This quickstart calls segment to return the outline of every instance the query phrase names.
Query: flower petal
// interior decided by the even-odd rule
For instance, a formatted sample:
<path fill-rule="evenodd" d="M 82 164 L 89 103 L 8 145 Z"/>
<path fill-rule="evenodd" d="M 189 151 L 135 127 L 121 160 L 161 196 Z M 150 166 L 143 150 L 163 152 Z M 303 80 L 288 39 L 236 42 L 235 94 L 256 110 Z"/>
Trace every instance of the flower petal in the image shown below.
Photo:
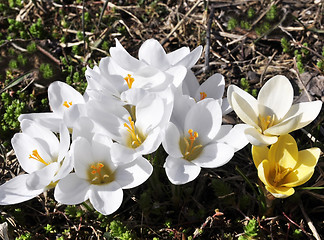
<path fill-rule="evenodd" d="M 234 150 L 235 152 L 241 149 L 246 146 L 249 142 L 244 132 L 246 130 L 245 129 L 249 128 L 249 125 L 245 124 L 237 124 L 232 128 L 230 128 L 228 132 L 223 136 L 216 141 L 221 142 L 222 142 L 227 144 L 234 148 Z M 226 126 L 230 126 L 231 127 L 230 125 L 222 125 L 222 127 Z M 218 134 L 216 137 L 217 138 Z"/>
<path fill-rule="evenodd" d="M 63 117 L 55 113 L 51 112 L 46 112 L 44 113 L 37 113 L 21 114 L 18 118 L 19 122 L 21 122 L 25 119 L 28 119 L 36 122 L 54 132 L 59 132 L 59 126 L 62 121 L 63 124 Z"/>
<path fill-rule="evenodd" d="M 115 181 L 120 185 L 122 189 L 127 189 L 136 187 L 140 185 L 146 181 L 150 176 L 152 174 L 153 168 L 151 164 L 144 158 L 140 156 L 130 163 L 122 165 L 121 165 L 116 169 L 115 174 Z"/>
<path fill-rule="evenodd" d="M 147 39 L 141 46 L 138 53 L 139 57 L 139 60 L 143 61 L 147 64 L 152 66 L 158 68 L 163 71 L 168 69 L 170 66 L 170 64 L 166 55 L 166 52 L 158 41 L 154 39 Z"/>
<path fill-rule="evenodd" d="M 242 121 L 247 124 L 250 125 L 259 130 L 260 128 L 258 125 L 258 114 L 259 116 L 258 109 L 258 105 L 257 100 L 252 97 L 251 95 L 235 86 L 231 85 L 228 89 L 228 98 L 227 98 L 230 104 L 235 112 Z"/>
<path fill-rule="evenodd" d="M 279 120 L 283 118 L 285 114 L 289 111 L 293 101 L 293 96 L 294 94 L 292 86 L 289 80 L 285 76 L 281 75 L 277 75 L 268 80 L 261 89 L 258 95 L 258 102 L 263 105 L 271 109 L 276 115 Z"/>
<path fill-rule="evenodd" d="M 225 83 L 224 78 L 221 74 L 217 73 L 210 77 L 204 82 L 201 84 L 196 93 L 195 98 L 198 102 L 200 99 L 200 93 L 202 92 L 206 93 L 207 97 L 205 98 L 212 98 L 217 100 L 218 99 L 222 99 L 224 93 Z"/>
<path fill-rule="evenodd" d="M 78 204 L 83 202 L 87 200 L 88 198 L 88 192 L 90 187 L 90 183 L 87 181 L 78 177 L 75 173 L 71 173 L 64 178 L 59 181 L 55 188 L 54 193 L 55 200 L 61 203 L 69 205 Z"/>
<path fill-rule="evenodd" d="M 72 162 L 73 160 L 74 164 L 75 172 L 79 178 L 86 180 L 88 179 L 88 174 L 91 164 L 94 163 L 94 159 L 92 151 L 91 145 L 88 140 L 85 139 L 85 138 L 79 137 L 77 139 L 72 142 L 70 153 L 71 151 Z"/>
<path fill-rule="evenodd" d="M 320 155 L 320 149 L 318 148 L 312 148 L 304 150 L 303 150 L 298 153 L 298 162 L 293 172 L 290 173 L 285 177 L 283 186 L 291 187 L 295 187 L 303 184 L 309 180 L 313 174 L 314 173 L 314 169 L 317 163 L 318 159 Z"/>
<path fill-rule="evenodd" d="M 292 136 L 288 134 L 279 137 L 277 142 L 270 147 L 269 154 L 269 161 L 274 163 L 278 163 L 279 165 L 285 169 L 289 168 L 294 169 L 297 163 L 298 159 L 298 148 L 296 142 Z"/>
<path fill-rule="evenodd" d="M 103 185 L 91 185 L 89 196 L 90 201 L 95 209 L 99 212 L 105 215 L 106 215 L 110 214 L 114 212 L 119 208 L 122 203 L 123 197 L 123 192 L 121 188 L 118 183 L 114 182 L 111 182 L 111 183 Z"/>
<path fill-rule="evenodd" d="M 43 192 L 44 190 L 43 188 L 39 189 L 32 189 L 28 188 L 26 183 L 28 179 L 31 176 L 28 174 L 24 174 L 16 177 L 15 177 L 7 182 L 0 186 L 0 205 L 9 205 L 23 202 L 31 199 L 37 196 Z"/>
<path fill-rule="evenodd" d="M 177 63 L 186 56 L 190 53 L 190 51 L 189 47 L 182 47 L 176 50 L 166 54 L 167 58 L 171 65 L 176 65 L 176 63 Z"/>
<path fill-rule="evenodd" d="M 188 70 L 186 75 L 182 83 L 181 89 L 183 94 L 186 95 L 191 96 L 193 99 L 195 96 L 196 92 L 199 87 L 199 83 L 196 77 L 192 71 L 193 70 Z"/>
<path fill-rule="evenodd" d="M 279 187 L 273 188 L 269 186 L 266 186 L 266 188 L 274 197 L 279 198 L 286 198 L 294 194 L 295 191 L 294 188 L 286 187 Z"/>
<path fill-rule="evenodd" d="M 199 46 L 196 48 L 183 58 L 183 59 L 173 65 L 181 65 L 186 67 L 187 69 L 191 69 L 196 63 L 199 59 L 201 55 L 202 51 L 202 46 Z"/>
<path fill-rule="evenodd" d="M 287 134 L 293 131 L 297 128 L 300 121 L 302 117 L 302 114 L 300 114 L 292 118 L 287 119 L 283 119 L 283 121 L 269 128 L 264 131 L 264 134 L 277 135 L 282 135 Z"/>
<path fill-rule="evenodd" d="M 269 152 L 269 148 L 266 146 L 252 146 L 252 155 L 254 163 L 257 169 L 259 165 L 263 160 L 269 160 L 268 154 Z"/>
<path fill-rule="evenodd" d="M 299 116 L 302 116 L 298 118 L 298 124 L 292 131 L 302 128 L 307 125 L 315 119 L 318 115 L 321 109 L 322 105 L 322 101 L 318 100 L 317 101 L 309 102 L 305 102 L 292 105 L 292 106 L 289 111 L 284 117 L 284 121 L 290 120 L 291 118 L 295 118 Z"/>
<path fill-rule="evenodd" d="M 191 161 L 193 163 L 201 167 L 206 168 L 214 168 L 219 167 L 224 165 L 231 160 L 234 154 L 234 149 L 230 146 L 228 144 L 222 143 L 213 143 L 215 144 L 210 144 L 204 147 L 200 155 L 195 159 Z"/>
<path fill-rule="evenodd" d="M 55 162 L 54 162 L 39 170 L 29 174 L 30 175 L 28 179 L 26 180 L 26 184 L 29 189 L 42 189 L 49 185 L 53 179 L 54 176 L 59 169 L 59 163 Z"/>
<path fill-rule="evenodd" d="M 194 180 L 199 174 L 201 169 L 200 167 L 188 161 L 181 158 L 173 158 L 172 156 L 168 156 L 164 165 L 165 170 L 168 178 L 171 182 L 172 184 L 179 185 L 187 183 Z"/>
<path fill-rule="evenodd" d="M 252 145 L 261 146 L 265 146 L 273 144 L 277 141 L 278 137 L 274 136 L 267 136 L 260 133 L 259 131 L 252 127 L 245 129 L 244 132 L 248 140 Z"/>
<path fill-rule="evenodd" d="M 165 150 L 168 154 L 175 158 L 180 158 L 183 156 L 180 149 L 179 145 L 180 137 L 180 133 L 177 127 L 171 122 L 170 122 L 165 132 L 165 136 L 163 141 L 162 143 Z"/>

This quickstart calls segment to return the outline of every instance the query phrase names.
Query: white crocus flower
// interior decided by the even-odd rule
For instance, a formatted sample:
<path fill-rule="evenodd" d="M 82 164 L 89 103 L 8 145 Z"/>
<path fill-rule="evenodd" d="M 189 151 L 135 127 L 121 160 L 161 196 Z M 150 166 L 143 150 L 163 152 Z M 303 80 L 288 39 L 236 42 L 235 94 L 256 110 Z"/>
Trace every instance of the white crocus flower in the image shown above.
<path fill-rule="evenodd" d="M 57 201 L 64 204 L 79 204 L 89 199 L 94 208 L 101 213 L 105 215 L 115 212 L 121 205 L 123 198 L 123 193 L 122 189 L 128 189 L 138 186 L 147 180 L 151 174 L 153 169 L 150 163 L 142 157 L 139 157 L 130 163 L 119 165 L 111 161 L 111 151 L 112 141 L 106 136 L 95 134 L 91 142 L 85 138 L 79 137 L 72 142 L 71 149 L 71 157 L 75 164 L 74 168 L 75 172 L 70 174 L 64 178 L 60 180 L 55 189 L 54 196 Z"/>
<path fill-rule="evenodd" d="M 101 127 L 101 132 L 105 133 L 115 141 L 114 146 L 112 149 L 112 157 L 114 161 L 126 161 L 133 160 L 142 155 L 150 154 L 156 150 L 161 143 L 163 136 L 163 131 L 170 118 L 174 101 L 168 102 L 167 99 L 173 99 L 172 91 L 162 99 L 159 95 L 139 89 L 133 89 L 126 92 L 122 95 L 122 99 L 125 101 L 124 106 L 108 106 L 104 108 L 102 104 L 100 105 L 95 101 L 90 101 L 87 106 L 89 115 L 95 122 L 97 126 Z"/>
<path fill-rule="evenodd" d="M 305 102 L 292 105 L 294 96 L 292 85 L 286 77 L 281 75 L 277 75 L 266 82 L 259 92 L 257 100 L 245 91 L 233 85 L 229 86 L 227 93 L 228 100 L 233 109 L 243 122 L 250 126 L 245 131 L 246 136 L 252 145 L 267 145 L 274 144 L 278 139 L 278 135 L 283 135 L 306 126 L 316 118 L 321 109 L 322 101 Z"/>
<path fill-rule="evenodd" d="M 192 71 L 188 71 L 188 72 L 182 84 L 181 89 L 183 94 L 188 95 L 196 100 L 197 102 L 206 98 L 212 98 L 218 101 L 221 106 L 222 110 L 222 114 L 225 115 L 232 111 L 232 110 L 228 102 L 227 98 L 223 98 L 225 86 L 225 82 L 224 78 L 221 74 L 217 73 L 211 76 L 205 81 L 200 85 L 197 79 Z"/>
<path fill-rule="evenodd" d="M 233 128 L 221 125 L 222 119 L 222 111 L 217 100 L 209 99 L 202 100 L 197 103 L 188 96 L 178 96 L 175 100 L 174 110 L 169 124 L 165 132 L 165 137 L 162 143 L 165 150 L 169 155 L 166 160 L 164 167 L 169 180 L 174 184 L 185 184 L 195 179 L 199 174 L 202 168 L 215 168 L 225 164 L 233 157 L 234 152 L 245 146 L 247 142 L 244 137 L 239 140 L 242 142 L 234 141 L 231 145 L 232 139 L 239 138 L 244 134 L 242 128 Z"/>
<path fill-rule="evenodd" d="M 64 125 L 60 125 L 60 142 L 57 138 L 55 134 L 51 131 L 30 120 L 23 120 L 21 123 L 22 133 L 16 133 L 12 139 L 12 145 L 22 169 L 28 174 L 23 174 L 16 177 L 7 182 L 0 187 L 0 205 L 16 204 L 33 198 L 46 190 L 54 187 L 59 180 L 67 175 L 73 169 L 73 164 L 68 154 L 68 150 L 70 146 L 70 138 L 68 130 Z"/>
<path fill-rule="evenodd" d="M 60 123 L 64 123 L 72 131 L 74 122 L 82 115 L 86 115 L 85 110 L 85 101 L 83 96 L 76 90 L 72 87 L 65 83 L 58 81 L 51 83 L 48 89 L 48 94 L 49 104 L 52 112 L 44 113 L 34 113 L 24 114 L 20 115 L 18 119 L 20 122 L 24 119 L 27 119 L 35 121 L 48 128 L 55 132 L 58 132 Z"/>

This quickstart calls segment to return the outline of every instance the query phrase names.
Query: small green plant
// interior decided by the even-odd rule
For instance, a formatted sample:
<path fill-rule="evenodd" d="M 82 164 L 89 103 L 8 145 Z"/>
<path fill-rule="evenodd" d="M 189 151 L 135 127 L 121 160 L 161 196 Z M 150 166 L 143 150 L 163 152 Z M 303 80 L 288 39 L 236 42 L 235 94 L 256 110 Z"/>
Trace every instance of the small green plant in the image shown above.
<path fill-rule="evenodd" d="M 244 29 L 249 30 L 251 27 L 251 25 L 248 21 L 242 20 L 240 23 L 241 28 Z"/>
<path fill-rule="evenodd" d="M 250 88 L 250 86 L 248 80 L 245 78 L 241 78 L 240 83 L 241 87 L 247 92 L 249 92 Z"/>
<path fill-rule="evenodd" d="M 52 225 L 48 224 L 44 227 L 44 229 L 46 232 L 47 233 L 55 233 L 56 231 Z"/>
<path fill-rule="evenodd" d="M 52 77 L 53 77 L 53 71 L 51 65 L 47 63 L 48 64 L 43 63 L 41 64 L 39 69 L 42 74 L 43 78 L 48 79 Z"/>
<path fill-rule="evenodd" d="M 83 41 L 84 37 L 83 38 L 83 33 L 80 31 L 79 30 L 76 34 L 77 38 L 79 41 Z"/>
<path fill-rule="evenodd" d="M 42 21 L 42 19 L 40 18 L 38 18 L 36 23 L 33 23 L 29 28 L 29 30 L 31 34 L 34 38 L 38 38 L 39 39 L 43 38 L 44 34 L 44 27 Z"/>
<path fill-rule="evenodd" d="M 37 50 L 37 46 L 35 42 L 31 42 L 28 46 L 27 44 L 27 50 L 29 53 L 33 53 Z"/>
<path fill-rule="evenodd" d="M 289 41 L 284 37 L 282 38 L 281 39 L 281 44 L 283 51 L 283 53 L 290 53 L 292 51 Z"/>
<path fill-rule="evenodd" d="M 258 223 L 256 219 L 251 219 L 246 226 L 243 227 L 245 233 L 238 238 L 240 240 L 248 240 L 257 239 L 259 232 L 259 228 Z"/>
<path fill-rule="evenodd" d="M 266 19 L 270 21 L 274 21 L 276 19 L 277 15 L 277 7 L 276 5 L 272 5 L 266 15 Z"/>
<path fill-rule="evenodd" d="M 253 9 L 252 7 L 248 9 L 247 16 L 250 20 L 251 19 L 255 17 L 255 12 L 254 7 Z"/>
<path fill-rule="evenodd" d="M 269 22 L 265 22 L 263 23 L 259 26 L 255 28 L 255 31 L 259 36 L 268 32 L 271 28 L 271 24 Z"/>
<path fill-rule="evenodd" d="M 68 205 L 65 209 L 65 214 L 70 217 L 73 218 L 79 218 L 83 216 L 84 212 L 83 210 L 78 207 L 74 205 Z"/>
<path fill-rule="evenodd" d="M 19 54 L 17 58 L 18 63 L 23 66 L 25 66 L 27 63 L 27 58 L 25 57 L 21 54 Z"/>
<path fill-rule="evenodd" d="M 9 64 L 9 68 L 12 69 L 17 69 L 18 68 L 18 64 L 16 60 L 12 59 L 13 60 L 10 60 Z"/>
<path fill-rule="evenodd" d="M 118 220 L 115 220 L 111 221 L 109 228 L 110 229 L 109 234 L 112 237 L 122 240 L 130 240 L 135 238 L 132 233 L 128 230 L 126 226 L 124 226 L 122 222 Z"/>
<path fill-rule="evenodd" d="M 233 30 L 237 27 L 238 23 L 238 21 L 234 18 L 230 18 L 227 24 L 227 30 L 231 31 L 232 30 Z"/>
<path fill-rule="evenodd" d="M 15 238 L 15 240 L 31 240 L 32 238 L 31 233 L 27 232 L 28 233 L 25 233 L 21 235 L 20 236 Z"/>

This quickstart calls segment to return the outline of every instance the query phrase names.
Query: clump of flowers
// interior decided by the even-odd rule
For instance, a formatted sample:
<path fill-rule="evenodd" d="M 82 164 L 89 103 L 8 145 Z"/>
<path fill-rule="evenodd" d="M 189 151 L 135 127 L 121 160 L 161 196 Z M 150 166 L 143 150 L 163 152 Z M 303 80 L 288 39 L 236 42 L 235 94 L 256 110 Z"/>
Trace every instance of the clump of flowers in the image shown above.
<path fill-rule="evenodd" d="M 88 67 L 85 73 L 88 83 L 86 92 L 82 95 L 70 86 L 61 82 L 53 82 L 48 89 L 49 104 L 53 112 L 24 114 L 19 117 L 22 133 L 17 133 L 11 141 L 19 162 L 27 174 L 20 175 L 0 186 L 0 205 L 14 204 L 28 200 L 53 187 L 56 201 L 65 204 L 78 204 L 88 200 L 96 210 L 105 215 L 115 212 L 122 204 L 123 190 L 139 186 L 149 178 L 153 170 L 152 164 L 144 157 L 155 152 L 162 143 L 168 155 L 164 164 L 166 174 L 172 184 L 184 184 L 194 180 L 199 174 L 202 168 L 214 168 L 222 166 L 232 159 L 235 152 L 241 149 L 251 142 L 253 146 L 252 155 L 260 177 L 269 192 L 276 197 L 286 197 L 294 193 L 293 187 L 305 183 L 311 176 L 319 156 L 319 150 L 315 148 L 298 152 L 295 140 L 287 133 L 303 127 L 312 121 L 318 114 L 322 105 L 320 101 L 292 105 L 293 91 L 288 79 L 283 76 L 275 76 L 266 83 L 261 90 L 257 99 L 235 86 L 229 86 L 227 94 L 228 98 L 223 98 L 225 83 L 224 76 L 215 73 L 200 85 L 190 68 L 196 63 L 202 52 L 201 45 L 191 52 L 187 46 L 167 54 L 157 40 L 149 39 L 140 47 L 138 59 L 130 55 L 116 39 L 116 46 L 110 49 L 111 57 L 104 58 L 92 69 Z M 222 124 L 222 117 L 233 109 L 245 124 L 230 125 Z"/>

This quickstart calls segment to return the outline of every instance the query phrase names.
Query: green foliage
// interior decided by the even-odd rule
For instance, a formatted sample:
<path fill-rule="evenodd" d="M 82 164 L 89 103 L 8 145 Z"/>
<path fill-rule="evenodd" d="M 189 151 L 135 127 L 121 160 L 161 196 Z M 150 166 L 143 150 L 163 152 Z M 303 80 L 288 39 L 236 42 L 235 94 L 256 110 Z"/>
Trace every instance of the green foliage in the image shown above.
<path fill-rule="evenodd" d="M 294 53 L 296 60 L 297 70 L 298 68 L 299 73 L 303 73 L 305 72 L 303 62 L 303 58 L 302 53 L 301 55 L 297 49 L 294 52 Z"/>
<path fill-rule="evenodd" d="M 258 223 L 256 219 L 251 219 L 246 226 L 243 227 L 245 233 L 238 238 L 240 240 L 248 240 L 257 239 L 259 232 L 259 227 Z"/>
<path fill-rule="evenodd" d="M 55 233 L 56 231 L 52 225 L 48 224 L 44 227 L 44 229 L 46 232 L 47 233 Z"/>
<path fill-rule="evenodd" d="M 12 69 L 17 69 L 18 68 L 18 64 L 16 60 L 12 59 L 13 60 L 10 60 L 9 64 L 9 68 Z"/>
<path fill-rule="evenodd" d="M 79 31 L 78 31 L 76 35 L 78 40 L 81 41 L 84 39 L 83 34 L 83 32 Z"/>
<path fill-rule="evenodd" d="M 27 63 L 27 58 L 22 55 L 24 54 L 19 54 L 17 58 L 18 63 L 22 66 L 25 66 Z"/>
<path fill-rule="evenodd" d="M 301 50 L 302 54 L 304 54 L 306 57 L 309 53 L 309 50 L 305 48 L 302 48 Z M 308 47 L 308 43 L 303 43 L 303 46 Z"/>
<path fill-rule="evenodd" d="M 29 28 L 29 30 L 31 34 L 34 38 L 42 39 L 44 35 L 44 27 L 42 21 L 42 19 L 40 18 L 38 18 L 36 23 L 33 23 Z"/>
<path fill-rule="evenodd" d="M 108 41 L 104 41 L 101 46 L 102 49 L 106 51 L 109 51 L 110 46 Z"/>
<path fill-rule="evenodd" d="M 250 30 L 249 29 L 251 28 L 251 24 L 248 22 L 244 20 L 242 20 L 241 22 L 240 20 L 240 25 L 242 29 Z"/>
<path fill-rule="evenodd" d="M 255 31 L 259 36 L 268 32 L 271 28 L 271 24 L 269 22 L 265 22 L 263 23 L 255 29 Z"/>
<path fill-rule="evenodd" d="M 244 91 L 249 92 L 250 88 L 250 86 L 248 80 L 246 78 L 241 78 L 240 83 L 240 84 L 243 90 L 246 90 Z"/>
<path fill-rule="evenodd" d="M 65 209 L 65 214 L 71 218 L 79 218 L 83 216 L 84 212 L 82 209 L 74 205 L 68 205 Z"/>
<path fill-rule="evenodd" d="M 89 23 L 90 21 L 90 16 L 89 12 L 85 12 L 84 15 L 84 19 L 85 23 Z"/>
<path fill-rule="evenodd" d="M 8 0 L 8 4 L 10 8 L 21 7 L 22 7 L 22 3 L 21 0 Z"/>
<path fill-rule="evenodd" d="M 27 44 L 27 50 L 29 53 L 33 53 L 37 50 L 37 46 L 35 42 L 31 42 L 28 46 Z"/>
<path fill-rule="evenodd" d="M 212 188 L 215 194 L 221 202 L 223 204 L 227 206 L 234 205 L 235 205 L 235 198 L 233 194 L 233 190 L 230 185 L 219 179 L 213 179 L 211 183 Z"/>
<path fill-rule="evenodd" d="M 268 11 L 266 15 L 266 19 L 270 21 L 274 21 L 276 19 L 277 15 L 277 7 L 276 5 L 272 5 L 269 11 Z"/>
<path fill-rule="evenodd" d="M 7 20 L 9 24 L 7 31 L 8 31 L 7 36 L 7 38 L 8 40 L 14 38 L 18 37 L 18 36 L 24 39 L 27 39 L 28 36 L 25 30 L 23 22 L 17 21 L 14 19 L 8 18 L 8 20 Z"/>
<path fill-rule="evenodd" d="M 251 19 L 255 17 L 255 12 L 254 8 L 251 7 L 248 9 L 247 16 L 250 20 Z"/>
<path fill-rule="evenodd" d="M 53 71 L 51 65 L 47 63 L 48 64 L 43 63 L 41 64 L 39 69 L 42 74 L 43 78 L 48 79 L 52 77 L 53 77 Z"/>
<path fill-rule="evenodd" d="M 238 23 L 236 19 L 234 18 L 230 18 L 227 24 L 227 30 L 229 30 L 229 31 L 233 30 L 237 27 Z"/>
<path fill-rule="evenodd" d="M 15 238 L 15 240 L 31 240 L 32 238 L 31 233 L 27 232 L 28 233 L 23 234 L 18 237 Z"/>
<path fill-rule="evenodd" d="M 113 239 L 110 237 L 116 238 L 122 240 L 130 240 L 135 238 L 133 234 L 128 230 L 126 226 L 124 226 L 122 222 L 118 220 L 115 220 L 111 221 L 109 228 L 110 229 L 109 234 L 106 234 L 106 238 L 111 239 Z"/>
<path fill-rule="evenodd" d="M 281 45 L 284 53 L 290 53 L 292 51 L 289 41 L 284 37 L 282 38 L 281 39 Z"/>

